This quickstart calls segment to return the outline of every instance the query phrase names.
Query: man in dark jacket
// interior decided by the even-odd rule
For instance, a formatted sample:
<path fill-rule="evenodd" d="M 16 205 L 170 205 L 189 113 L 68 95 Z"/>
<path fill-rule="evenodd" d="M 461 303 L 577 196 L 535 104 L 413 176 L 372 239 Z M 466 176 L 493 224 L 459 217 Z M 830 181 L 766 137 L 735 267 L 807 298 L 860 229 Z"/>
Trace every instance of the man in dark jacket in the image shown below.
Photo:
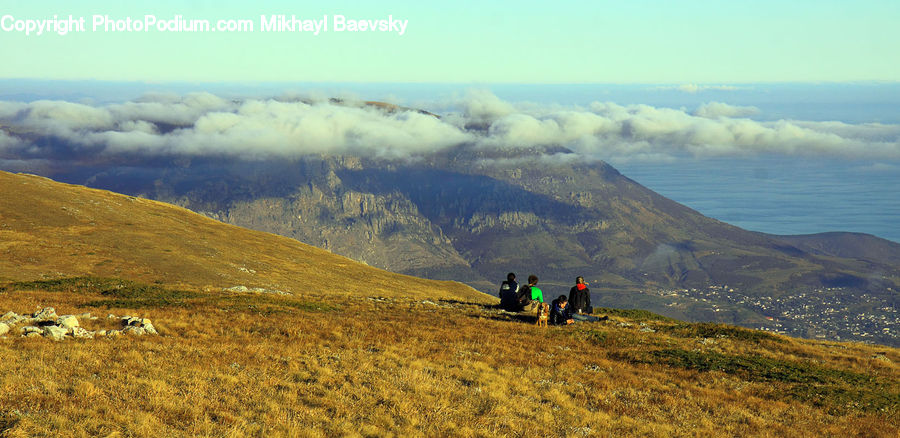
<path fill-rule="evenodd" d="M 568 299 L 572 308 L 572 312 L 576 314 L 591 314 L 593 311 L 591 304 L 590 290 L 588 288 L 582 276 L 576 277 L 576 284 L 570 290 Z"/>
<path fill-rule="evenodd" d="M 508 273 L 506 281 L 502 282 L 499 293 L 500 298 L 501 300 L 500 307 L 508 311 L 516 311 L 520 310 L 520 307 L 518 299 L 519 286 L 517 282 L 515 273 Z"/>
<path fill-rule="evenodd" d="M 576 321 L 572 318 L 571 309 L 568 305 L 568 300 L 565 295 L 561 295 L 551 303 L 551 311 L 549 317 L 549 323 L 552 325 L 567 325 L 572 324 Z"/>

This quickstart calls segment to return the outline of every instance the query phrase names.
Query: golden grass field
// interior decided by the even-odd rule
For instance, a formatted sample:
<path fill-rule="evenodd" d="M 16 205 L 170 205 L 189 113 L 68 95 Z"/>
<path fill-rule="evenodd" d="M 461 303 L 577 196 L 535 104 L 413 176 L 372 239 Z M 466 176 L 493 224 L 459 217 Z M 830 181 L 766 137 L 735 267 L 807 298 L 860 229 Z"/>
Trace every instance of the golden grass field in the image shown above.
<path fill-rule="evenodd" d="M 107 314 L 149 317 L 161 335 L 60 341 L 18 336 L 18 327 L 0 339 L 0 436 L 800 436 L 898 436 L 900 432 L 900 350 L 881 346 L 801 340 L 723 325 L 681 323 L 641 311 L 603 309 L 611 321 L 538 329 L 530 317 L 500 312 L 493 307 L 497 300 L 458 283 L 429 281 L 383 272 L 285 238 L 224 225 L 169 205 L 56 183 L 42 178 L 0 173 L 0 310 L 25 314 L 52 305 L 60 315 L 90 312 L 100 319 L 80 321 L 89 330 L 114 327 Z M 282 290 L 294 295 L 240 293 L 223 290 L 236 285 Z"/>
<path fill-rule="evenodd" d="M 606 322 L 542 328 L 487 305 L 435 300 L 433 304 L 403 297 L 379 302 L 362 296 L 338 301 L 327 295 L 279 296 L 216 293 L 154 301 L 109 302 L 111 296 L 84 289 L 49 291 L 27 285 L 6 287 L 0 296 L 4 308 L 22 313 L 53 304 L 60 314 L 90 312 L 102 318 L 82 323 L 89 329 L 109 327 L 105 314 L 149 316 L 161 335 L 57 341 L 10 336 L 0 341 L 0 429 L 5 436 L 410 436 L 897 436 L 899 430 L 900 351 L 884 347 L 797 340 L 733 327 L 657 320 L 642 312 L 624 312 Z"/>

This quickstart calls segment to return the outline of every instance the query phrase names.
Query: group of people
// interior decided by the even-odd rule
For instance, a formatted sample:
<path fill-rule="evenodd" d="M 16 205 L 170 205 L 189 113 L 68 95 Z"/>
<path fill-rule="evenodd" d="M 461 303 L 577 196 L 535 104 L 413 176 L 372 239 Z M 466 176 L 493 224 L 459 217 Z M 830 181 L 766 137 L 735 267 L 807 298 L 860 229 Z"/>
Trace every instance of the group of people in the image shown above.
<path fill-rule="evenodd" d="M 570 289 L 569 296 L 561 295 L 550 303 L 549 324 L 554 325 L 565 325 L 572 324 L 578 321 L 600 321 L 608 318 L 599 318 L 592 315 L 593 309 L 591 305 L 590 291 L 582 276 L 577 276 L 575 285 Z M 539 279 L 536 275 L 529 275 L 527 285 L 520 286 L 516 279 L 515 273 L 509 273 L 506 280 L 502 282 L 499 294 L 501 300 L 500 305 L 503 309 L 512 312 L 520 312 L 524 311 L 536 313 L 538 306 L 545 302 L 542 290 L 537 287 Z"/>

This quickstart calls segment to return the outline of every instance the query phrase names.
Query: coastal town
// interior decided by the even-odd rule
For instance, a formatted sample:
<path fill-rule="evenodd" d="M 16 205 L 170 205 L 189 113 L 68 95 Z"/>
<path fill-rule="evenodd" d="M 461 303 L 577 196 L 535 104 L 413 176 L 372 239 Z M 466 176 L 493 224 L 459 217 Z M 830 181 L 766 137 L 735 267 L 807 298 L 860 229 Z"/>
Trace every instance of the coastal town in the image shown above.
<path fill-rule="evenodd" d="M 872 303 L 885 303 L 884 299 L 868 291 L 855 295 L 848 295 L 843 288 L 821 288 L 792 292 L 785 292 L 776 296 L 752 295 L 727 285 L 711 285 L 706 288 L 690 288 L 659 290 L 654 293 L 670 300 L 667 305 L 671 307 L 694 306 L 706 306 L 714 313 L 733 312 L 745 309 L 761 315 L 763 319 L 760 323 L 747 325 L 752 328 L 805 338 L 839 341 L 852 341 L 892 345 L 900 344 L 900 316 L 895 307 L 888 304 L 877 305 Z M 888 288 L 885 292 L 896 298 L 897 291 Z"/>

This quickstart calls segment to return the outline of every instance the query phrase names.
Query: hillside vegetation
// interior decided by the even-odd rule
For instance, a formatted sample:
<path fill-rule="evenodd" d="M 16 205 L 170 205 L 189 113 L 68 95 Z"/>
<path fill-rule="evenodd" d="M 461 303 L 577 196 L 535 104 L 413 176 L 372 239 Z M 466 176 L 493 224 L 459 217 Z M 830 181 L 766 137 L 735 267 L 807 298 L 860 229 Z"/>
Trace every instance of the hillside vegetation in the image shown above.
<path fill-rule="evenodd" d="M 805 341 L 725 325 L 680 323 L 645 312 L 610 311 L 611 321 L 538 329 L 531 320 L 484 305 L 461 301 L 357 296 L 338 300 L 328 293 L 279 296 L 226 293 L 192 293 L 103 278 L 76 278 L 41 282 L 7 283 L 0 294 L 4 309 L 25 312 L 53 304 L 60 314 L 90 312 L 101 317 L 83 324 L 90 329 L 104 328 L 107 312 L 151 317 L 161 336 L 105 338 L 57 341 L 11 335 L 0 341 L 0 430 L 4 436 L 58 435 L 89 436 L 589 436 L 896 436 L 900 431 L 900 350 L 885 347 Z"/>
<path fill-rule="evenodd" d="M 0 280 L 25 280 L 90 275 L 113 277 L 182 288 L 216 290 L 238 286 L 268 289 L 291 293 L 370 294 L 386 296 L 461 298 L 490 302 L 492 298 L 459 283 L 426 280 L 379 270 L 317 248 L 283 237 L 224 224 L 169 204 L 71 185 L 63 184 L 41 177 L 0 172 Z"/>
<path fill-rule="evenodd" d="M 97 318 L 81 317 L 83 329 L 98 332 L 115 328 L 113 314 L 152 319 L 159 336 L 101 336 L 55 342 L 43 337 L 22 337 L 19 325 L 0 335 L 0 436 L 413 436 L 896 436 L 900 431 L 900 349 L 862 344 L 806 341 L 725 325 L 684 323 L 641 310 L 599 309 L 610 321 L 538 329 L 530 316 L 496 310 L 496 300 L 458 283 L 430 281 L 381 271 L 286 238 L 226 225 L 166 204 L 53 182 L 44 178 L 0 173 L 0 313 L 28 314 L 50 306 L 60 315 L 89 313 Z"/>

